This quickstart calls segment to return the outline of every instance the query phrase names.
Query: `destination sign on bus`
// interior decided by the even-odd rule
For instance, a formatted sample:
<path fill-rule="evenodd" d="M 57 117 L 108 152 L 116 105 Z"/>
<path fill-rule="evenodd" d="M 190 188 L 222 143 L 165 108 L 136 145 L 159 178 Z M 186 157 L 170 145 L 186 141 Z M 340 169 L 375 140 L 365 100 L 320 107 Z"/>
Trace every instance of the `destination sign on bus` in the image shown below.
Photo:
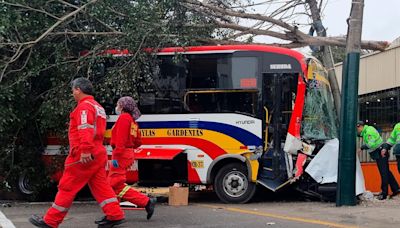
<path fill-rule="evenodd" d="M 161 129 L 157 130 L 153 129 L 141 129 L 141 135 L 144 137 L 163 137 L 167 136 L 180 137 L 199 137 L 203 136 L 203 130 L 199 129 Z"/>

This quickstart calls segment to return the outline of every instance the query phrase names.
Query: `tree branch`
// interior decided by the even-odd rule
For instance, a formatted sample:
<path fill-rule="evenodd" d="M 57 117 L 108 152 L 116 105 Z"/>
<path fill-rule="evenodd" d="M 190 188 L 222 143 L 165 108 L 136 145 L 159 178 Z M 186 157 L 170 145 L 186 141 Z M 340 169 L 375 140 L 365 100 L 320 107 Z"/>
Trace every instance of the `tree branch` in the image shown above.
<path fill-rule="evenodd" d="M 271 23 L 277 25 L 290 31 L 292 31 L 296 30 L 296 28 L 280 20 L 275 19 L 271 17 L 265 16 L 258 14 L 256 14 L 242 13 L 226 9 L 224 9 L 205 3 L 195 0 L 182 0 L 185 2 L 190 4 L 204 7 L 220 13 L 224 15 L 225 15 L 242 18 L 250 19 L 259 20 Z"/>
<path fill-rule="evenodd" d="M 94 16 L 89 13 L 85 13 L 88 15 L 98 22 L 109 30 L 114 32 L 118 32 L 116 30 L 103 21 L 98 18 Z M 64 1 L 62 0 L 58 0 L 58 2 L 59 2 L 73 8 L 78 9 L 79 7 L 72 4 Z"/>
<path fill-rule="evenodd" d="M 65 15 L 61 18 L 43 33 L 36 39 L 32 41 L 20 43 L 0 43 L 0 45 L 18 45 L 18 48 L 14 55 L 11 58 L 5 65 L 0 75 L 0 84 L 2 80 L 3 79 L 7 69 L 10 64 L 18 59 L 26 49 L 30 48 L 34 45 L 39 42 L 47 36 L 57 27 L 68 19 L 72 17 L 87 7 L 88 5 L 93 4 L 99 0 L 91 0 L 91 1 L 82 6 L 78 8 L 72 12 Z M 23 49 L 21 48 L 24 47 Z"/>
<path fill-rule="evenodd" d="M 292 43 L 296 44 L 296 47 L 302 47 L 311 45 L 320 46 L 326 45 L 346 47 L 346 39 L 341 37 L 315 37 L 303 34 L 303 33 L 291 33 L 292 32 L 282 33 L 259 29 L 254 29 L 239 25 L 235 24 L 217 22 L 217 26 L 220 28 L 225 28 L 232 29 L 237 31 L 248 32 L 252 34 L 269 36 L 292 42 Z M 382 41 L 362 41 L 361 46 L 363 49 L 378 50 L 382 51 L 388 46 L 388 42 Z M 201 26 L 205 27 L 210 25 L 189 25 L 192 26 L 197 26 L 201 27 Z"/>
<path fill-rule="evenodd" d="M 142 48 L 144 47 L 142 47 L 147 37 L 148 33 L 146 33 L 143 37 L 140 44 L 132 58 L 119 69 L 119 73 L 120 72 L 124 69 L 136 58 L 140 51 L 142 51 Z"/>
<path fill-rule="evenodd" d="M 77 63 L 83 59 L 90 55 L 95 55 L 96 52 L 104 49 L 104 46 L 97 46 L 90 50 L 89 51 L 86 55 L 82 56 L 80 56 L 76 59 L 68 60 L 61 62 L 53 64 L 48 65 L 44 68 L 39 70 L 39 72 L 43 72 L 52 68 L 67 64 L 76 63 Z M 14 86 L 20 82 L 20 81 L 24 80 L 30 76 L 32 72 L 28 72 L 28 73 L 11 84 L 6 87 L 6 88 L 10 88 Z M 112 43 L 114 39 L 110 39 L 110 43 Z M 105 43 L 104 45 L 106 45 Z"/>
<path fill-rule="evenodd" d="M 22 53 L 26 50 L 21 48 L 23 47 L 23 45 L 19 45 L 16 52 L 14 54 L 11 58 L 5 65 L 0 75 L 0 84 L 2 80 L 9 65 L 18 59 L 22 54 Z M 21 50 L 22 49 L 22 52 Z"/>
<path fill-rule="evenodd" d="M 24 69 L 29 61 L 31 55 L 33 50 L 31 49 L 33 48 L 30 48 L 28 56 L 27 56 L 25 61 L 22 67 L 18 69 L 14 70 L 11 70 L 5 73 L 4 72 L 4 76 L 7 76 L 8 74 L 18 72 Z M 1 80 L 3 76 L 0 78 L 0 83 L 1 81 Z M 24 51 L 20 52 L 23 53 L 23 52 Z M 3 73 L 1 74 L 3 75 Z"/>
<path fill-rule="evenodd" d="M 69 35 L 78 36 L 86 36 L 84 35 L 93 36 L 109 36 L 122 35 L 126 35 L 126 33 L 122 32 L 114 31 L 116 32 L 80 32 L 70 31 L 67 31 L 63 32 L 55 32 L 49 33 L 49 36 Z"/>
<path fill-rule="evenodd" d="M 70 3 L 66 2 L 62 0 L 56 0 L 59 2 L 72 8 L 78 9 L 79 7 Z"/>
<path fill-rule="evenodd" d="M 219 28 L 231 29 L 241 32 L 233 36 L 233 38 L 243 35 L 248 34 L 269 36 L 288 41 L 290 41 L 297 46 L 306 46 L 310 45 L 321 46 L 328 45 L 346 47 L 346 40 L 342 38 L 332 37 L 313 37 L 299 30 L 296 26 L 292 26 L 286 23 L 281 19 L 276 19 L 272 17 L 258 14 L 252 14 L 243 12 L 239 12 L 212 5 L 206 2 L 202 2 L 198 0 L 183 0 L 181 4 L 190 10 L 200 11 L 199 6 L 218 13 L 220 15 L 225 15 L 242 19 L 251 19 L 264 22 L 267 22 L 285 29 L 283 32 L 271 31 L 271 28 L 264 29 L 258 28 L 254 28 L 254 26 L 246 26 L 235 23 L 221 22 L 216 19 L 217 15 L 209 14 L 215 25 Z M 388 42 L 378 41 L 364 41 L 360 44 L 363 49 L 378 50 L 382 51 L 388 46 Z M 302 4 L 306 4 L 307 2 L 298 0 L 285 4 L 284 9 L 288 9 L 293 8 Z M 190 25 L 193 26 L 208 27 L 211 25 Z M 275 11 L 274 16 L 283 12 L 279 10 Z"/>
<path fill-rule="evenodd" d="M 82 6 L 78 8 L 72 12 L 66 15 L 61 18 L 49 28 L 35 40 L 23 43 L 21 44 L 24 45 L 33 45 L 37 43 L 47 36 L 50 33 L 57 27 L 65 21 L 71 17 L 75 16 L 77 14 L 88 6 L 98 1 L 99 0 L 91 0 L 91 1 Z"/>
<path fill-rule="evenodd" d="M 14 3 L 4 2 L 0 2 L 0 4 L 9 5 L 11 6 L 23 8 L 28 10 L 37 12 L 42 13 L 54 19 L 59 20 L 60 20 L 60 18 L 43 10 L 38 9 L 31 7 L 27 5 L 25 5 Z"/>
<path fill-rule="evenodd" d="M 207 45 L 239 45 L 247 44 L 258 45 L 265 45 L 281 47 L 290 48 L 298 48 L 306 46 L 304 44 L 291 42 L 292 43 L 256 43 L 252 42 L 252 43 L 245 42 L 233 40 L 224 40 L 216 39 L 208 38 L 210 39 L 204 38 L 195 39 L 197 40 L 197 41 Z"/>
<path fill-rule="evenodd" d="M 114 13 L 120 16 L 125 17 L 129 17 L 127 15 L 115 10 L 116 9 L 110 8 L 112 7 L 107 7 L 107 9 L 108 9 Z"/>
<path fill-rule="evenodd" d="M 265 30 L 250 28 L 236 24 L 230 23 L 223 23 L 216 21 L 215 22 L 218 28 L 227 28 L 244 32 L 251 32 L 251 34 L 260 35 L 270 36 L 273 37 L 285 40 L 291 40 L 290 37 L 289 37 L 285 34 L 273 31 Z"/>

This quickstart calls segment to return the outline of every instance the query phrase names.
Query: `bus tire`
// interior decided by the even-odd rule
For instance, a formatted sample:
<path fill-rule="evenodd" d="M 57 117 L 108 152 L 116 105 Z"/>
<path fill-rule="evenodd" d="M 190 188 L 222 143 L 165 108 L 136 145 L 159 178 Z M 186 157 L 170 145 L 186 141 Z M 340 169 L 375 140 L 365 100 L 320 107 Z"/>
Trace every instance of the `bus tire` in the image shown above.
<path fill-rule="evenodd" d="M 227 203 L 235 203 L 237 204 L 246 203 L 251 200 L 255 193 L 256 189 L 255 183 L 250 182 L 248 176 L 247 167 L 242 164 L 238 163 L 231 163 L 222 167 L 218 172 L 215 178 L 214 183 L 214 188 L 217 195 L 222 202 Z"/>
<path fill-rule="evenodd" d="M 16 185 L 17 189 L 20 196 L 25 199 L 28 199 L 33 196 L 34 192 L 32 187 L 31 182 L 29 175 L 25 172 L 22 172 L 19 176 Z"/>
<path fill-rule="evenodd" d="M 57 192 L 57 183 L 51 182 L 47 183 L 47 184 L 40 187 L 40 190 L 37 189 L 37 183 L 36 186 L 34 180 L 27 172 L 23 172 L 19 174 L 18 178 L 14 187 L 17 199 L 19 199 L 29 201 L 49 201 L 53 200 L 55 195 Z"/>

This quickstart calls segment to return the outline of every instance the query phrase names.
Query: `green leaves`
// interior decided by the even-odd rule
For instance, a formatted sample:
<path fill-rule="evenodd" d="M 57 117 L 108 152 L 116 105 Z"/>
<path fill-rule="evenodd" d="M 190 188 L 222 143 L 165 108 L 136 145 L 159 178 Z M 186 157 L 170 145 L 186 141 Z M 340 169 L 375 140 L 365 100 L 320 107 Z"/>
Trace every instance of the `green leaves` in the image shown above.
<path fill-rule="evenodd" d="M 154 56 L 143 51 L 146 48 L 158 48 L 169 46 L 194 45 L 194 39 L 211 37 L 212 29 L 189 27 L 185 25 L 208 20 L 201 16 L 190 13 L 180 5 L 178 0 L 140 0 L 136 1 L 124 0 L 103 0 L 89 6 L 74 16 L 62 22 L 39 41 L 28 45 L 23 43 L 34 41 L 64 16 L 68 14 L 90 1 L 56 1 L 38 0 L 34 1 L 17 0 L 0 1 L 0 85 L 0 144 L 9 146 L 0 148 L 0 173 L 7 173 L 5 183 L 12 183 L 18 173 L 24 170 L 36 174 L 36 179 L 46 181 L 44 174 L 40 155 L 46 143 L 46 136 L 50 134 L 66 139 L 68 116 L 75 104 L 72 98 L 69 83 L 76 77 L 89 77 L 95 85 L 96 97 L 110 112 L 120 96 L 129 95 L 137 98 L 137 87 L 145 88 L 151 84 L 151 76 L 153 72 Z M 104 51 L 109 49 L 128 49 L 132 55 L 117 58 L 104 55 Z M 105 64 L 102 74 L 100 64 Z M 83 56 L 82 51 L 89 52 Z"/>

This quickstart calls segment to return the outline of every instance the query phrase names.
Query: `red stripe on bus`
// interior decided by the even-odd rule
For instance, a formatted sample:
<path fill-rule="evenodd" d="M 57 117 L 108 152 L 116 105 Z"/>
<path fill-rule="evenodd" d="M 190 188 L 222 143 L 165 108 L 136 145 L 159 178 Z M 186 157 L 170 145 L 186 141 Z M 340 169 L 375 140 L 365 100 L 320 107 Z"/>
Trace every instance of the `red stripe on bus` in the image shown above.
<path fill-rule="evenodd" d="M 193 168 L 190 161 L 187 162 L 188 168 L 188 182 L 192 184 L 201 184 L 201 181 L 197 171 L 195 168 Z"/>
<path fill-rule="evenodd" d="M 179 144 L 184 145 L 189 145 L 197 148 L 203 151 L 214 160 L 216 158 L 226 153 L 227 152 L 215 144 L 203 139 L 196 138 L 176 137 L 156 137 L 154 138 L 142 138 L 142 141 L 144 145 L 158 145 L 162 144 L 167 145 Z"/>
<path fill-rule="evenodd" d="M 300 134 L 302 119 L 303 109 L 305 100 L 305 96 L 306 86 L 300 75 L 298 78 L 298 85 L 295 103 L 295 105 L 291 118 L 288 131 L 290 134 L 298 138 L 300 138 Z"/>

